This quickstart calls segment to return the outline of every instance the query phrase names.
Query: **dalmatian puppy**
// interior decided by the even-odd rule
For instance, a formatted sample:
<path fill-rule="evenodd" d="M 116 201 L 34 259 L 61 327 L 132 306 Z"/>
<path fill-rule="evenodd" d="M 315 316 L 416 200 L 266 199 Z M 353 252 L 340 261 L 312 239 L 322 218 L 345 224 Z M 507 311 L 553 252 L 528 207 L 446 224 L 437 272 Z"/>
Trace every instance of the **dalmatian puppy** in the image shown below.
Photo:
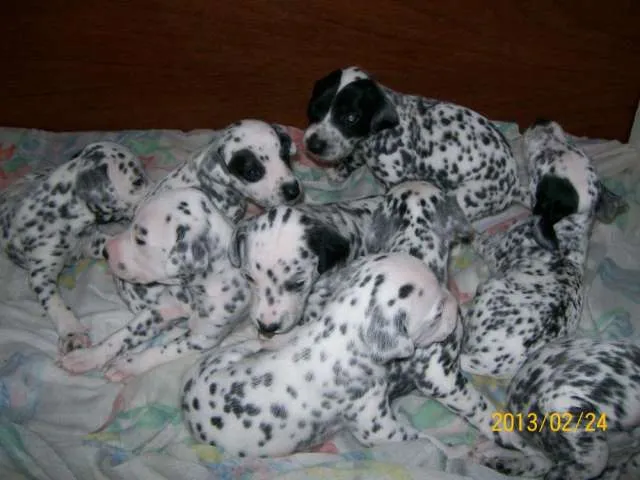
<path fill-rule="evenodd" d="M 235 228 L 229 251 L 230 262 L 241 271 L 254 290 L 250 316 L 261 336 L 271 336 L 288 332 L 300 321 L 307 298 L 317 277 L 331 269 L 366 253 L 364 242 L 366 233 L 369 229 L 374 211 L 383 199 L 380 195 L 321 205 L 306 204 L 274 207 L 262 214 L 243 221 Z"/>
<path fill-rule="evenodd" d="M 474 374 L 510 378 L 522 364 L 527 356 L 551 340 L 574 332 L 580 320 L 583 301 L 583 276 L 589 239 L 600 196 L 597 177 L 588 158 L 580 150 L 571 146 L 559 125 L 553 122 L 538 122 L 525 131 L 524 146 L 531 179 L 530 187 L 533 205 L 533 216 L 520 221 L 503 233 L 492 236 L 485 234 L 477 236 L 473 245 L 488 265 L 491 275 L 485 283 L 480 285 L 465 319 L 465 337 L 462 358 L 463 369 Z"/>
<path fill-rule="evenodd" d="M 127 326 L 117 331 L 94 347 L 71 352 L 62 358 L 61 366 L 71 373 L 80 373 L 103 366 L 113 358 L 104 375 L 111 381 L 120 381 L 132 375 L 138 375 L 154 367 L 190 353 L 197 352 L 216 346 L 245 317 L 251 298 L 251 291 L 239 271 L 230 266 L 227 251 L 233 229 L 231 221 L 216 209 L 207 195 L 201 190 L 190 187 L 166 190 L 146 200 L 137 211 L 131 227 L 126 231 L 108 240 L 106 247 L 109 265 L 115 274 L 131 285 L 133 290 L 152 284 L 154 296 L 137 302 L 137 297 L 130 298 L 130 306 L 136 314 Z M 187 317 L 187 332 L 177 329 L 169 335 L 167 343 L 147 348 L 139 353 L 130 351 L 155 337 L 163 330 L 170 328 L 177 320 Z"/>
<path fill-rule="evenodd" d="M 474 236 L 474 230 L 459 206 L 455 196 L 445 194 L 438 188 L 427 182 L 408 181 L 391 188 L 386 194 L 382 202 L 374 213 L 372 225 L 366 238 L 366 245 L 368 253 L 389 252 L 406 252 L 426 263 L 442 285 L 447 285 L 447 278 L 449 255 L 452 245 L 460 241 L 468 241 Z"/>
<path fill-rule="evenodd" d="M 622 213 L 628 209 L 628 205 L 623 199 L 612 192 L 601 183 L 589 159 L 581 150 L 570 144 L 566 134 L 558 123 L 540 119 L 528 128 L 523 135 L 524 152 L 527 162 L 529 185 L 530 203 L 533 207 L 533 214 L 539 217 L 538 227 L 534 232 L 539 242 L 549 248 L 557 248 L 558 243 L 553 226 L 561 219 L 574 213 L 594 213 L 597 219 L 605 223 L 611 223 L 618 214 Z"/>
<path fill-rule="evenodd" d="M 127 147 L 111 142 L 91 143 L 65 163 L 53 169 L 48 168 L 29 175 L 0 193 L 0 205 L 1 245 L 3 250 L 14 263 L 28 271 L 30 284 L 44 310 L 52 321 L 59 336 L 58 350 L 60 354 L 91 345 L 88 333 L 61 297 L 57 284 L 58 276 L 66 265 L 74 263 L 82 257 L 103 259 L 106 236 L 97 226 L 130 219 L 137 204 L 148 191 L 149 181 L 142 163 Z"/>
<path fill-rule="evenodd" d="M 409 254 L 427 266 L 436 265 L 438 274 L 429 268 L 437 282 L 443 301 L 440 307 L 450 329 L 448 334 L 425 347 L 416 346 L 413 357 L 386 363 L 389 386 L 388 398 L 393 399 L 417 389 L 427 396 L 435 399 L 489 436 L 493 436 L 490 414 L 495 410 L 490 402 L 468 382 L 461 372 L 459 359 L 463 330 L 455 298 L 443 288 L 449 244 L 456 230 L 467 234 L 469 227 L 454 197 L 448 199 L 436 188 L 424 182 L 408 182 L 390 190 L 378 203 L 364 240 L 377 251 Z M 260 221 L 258 216 L 235 229 L 230 248 L 232 263 L 242 270 L 254 289 L 251 319 L 256 317 L 260 338 L 260 348 L 276 351 L 285 347 L 299 336 L 303 325 L 316 323 L 321 320 L 331 298 L 345 286 L 335 278 L 353 259 L 328 263 L 326 259 L 335 256 L 335 242 L 312 230 L 308 222 L 295 215 L 300 206 L 293 208 L 278 207 L 279 213 L 265 214 Z M 274 318 L 279 324 L 274 336 L 264 335 L 261 323 Z M 308 246 L 309 239 L 318 239 L 318 248 Z M 366 246 L 356 258 L 369 254 Z M 392 217 L 393 229 L 385 224 Z M 274 256 L 274 245 L 282 246 Z M 514 446 L 506 441 L 500 444 Z"/>
<path fill-rule="evenodd" d="M 504 232 L 491 236 L 485 233 L 475 236 L 474 247 L 484 258 L 491 272 L 488 280 L 480 285 L 464 320 L 465 336 L 461 359 L 463 370 L 475 374 L 509 379 L 522 364 L 527 356 L 554 339 L 574 333 L 581 317 L 583 301 L 583 277 L 591 228 L 594 219 L 587 213 L 576 213 L 565 217 L 554 225 L 554 235 L 557 240 L 557 249 L 551 249 L 539 243 L 534 232 L 539 228 L 539 220 L 535 215 L 523 219 Z"/>
<path fill-rule="evenodd" d="M 414 180 L 428 181 L 447 193 L 453 192 L 470 222 L 497 213 L 517 201 L 524 202 L 520 189 L 515 159 L 508 143 L 499 130 L 487 119 L 468 108 L 437 100 L 399 93 L 378 83 L 370 74 L 356 67 L 348 67 L 330 73 L 316 82 L 307 109 L 309 124 L 304 135 L 305 148 L 318 159 L 336 166 L 335 174 L 344 179 L 354 170 L 365 164 L 386 189 L 403 181 Z"/>
<path fill-rule="evenodd" d="M 232 124 L 215 134 L 211 141 L 158 183 L 150 195 L 156 195 L 166 190 L 192 186 L 202 188 L 209 196 L 215 208 L 226 215 L 235 223 L 245 215 L 248 200 L 264 208 L 282 204 L 295 204 L 303 198 L 302 186 L 291 171 L 291 157 L 297 153 L 295 144 L 282 126 L 251 119 L 246 119 Z"/>
<path fill-rule="evenodd" d="M 640 402 L 640 347 L 626 341 L 609 342 L 587 338 L 576 339 L 564 338 L 550 343 L 530 355 L 508 386 L 506 411 L 523 418 L 524 426 L 511 434 L 522 437 L 535 451 L 529 455 L 516 451 L 502 449 L 494 445 L 478 444 L 473 454 L 474 458 L 481 463 L 509 475 L 533 477 L 543 476 L 547 480 L 618 479 L 622 473 L 636 479 L 640 470 Z"/>
<path fill-rule="evenodd" d="M 377 443 L 418 439 L 422 435 L 412 427 L 400 425 L 386 399 L 387 377 L 386 363 L 395 359 L 410 357 L 418 346 L 424 347 L 447 336 L 453 326 L 442 310 L 443 296 L 436 278 L 422 262 L 406 254 L 382 254 L 362 257 L 326 276 L 326 284 L 330 291 L 321 318 L 299 327 L 297 337 L 278 351 L 272 352 L 264 350 L 248 354 L 237 361 L 220 360 L 214 352 L 194 366 L 185 379 L 182 396 L 183 417 L 189 430 L 197 441 L 220 447 L 228 454 L 242 456 L 281 456 L 308 449 L 321 443 L 345 427 L 363 444 L 369 446 Z"/>

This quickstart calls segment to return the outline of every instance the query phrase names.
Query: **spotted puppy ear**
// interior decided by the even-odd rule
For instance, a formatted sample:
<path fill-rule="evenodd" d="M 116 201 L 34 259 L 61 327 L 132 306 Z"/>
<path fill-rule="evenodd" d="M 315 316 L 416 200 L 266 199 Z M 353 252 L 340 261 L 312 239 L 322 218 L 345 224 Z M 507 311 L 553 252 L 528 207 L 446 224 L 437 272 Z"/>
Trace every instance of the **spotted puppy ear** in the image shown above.
<path fill-rule="evenodd" d="M 395 359 L 405 358 L 411 356 L 414 352 L 415 348 L 414 343 L 409 336 L 407 328 L 407 316 L 405 311 L 401 310 L 397 311 L 394 315 L 390 315 L 383 306 L 374 303 L 366 313 L 368 321 L 366 326 L 360 328 L 359 335 L 361 339 L 369 349 L 369 354 L 373 361 L 380 363 L 385 363 Z"/>
<path fill-rule="evenodd" d="M 228 251 L 228 258 L 233 267 L 240 268 L 244 265 L 246 256 L 246 239 L 247 227 L 246 222 L 240 222 L 233 231 L 230 241 Z"/>
<path fill-rule="evenodd" d="M 176 241 L 168 256 L 165 270 L 168 277 L 187 278 L 200 272 L 206 271 L 211 261 L 210 254 L 210 238 L 203 232 L 194 235 L 189 225 L 179 225 L 176 229 Z"/>
<path fill-rule="evenodd" d="M 108 174 L 108 165 L 104 163 L 101 165 L 81 171 L 76 178 L 75 187 L 76 194 L 96 216 L 98 221 L 109 221 L 113 214 L 117 213 L 118 208 L 117 203 L 117 196 Z"/>
<path fill-rule="evenodd" d="M 385 95 L 378 85 L 374 85 L 377 91 L 378 107 L 372 118 L 370 128 L 372 133 L 377 133 L 384 130 L 396 127 L 399 123 L 399 117 L 395 107 Z"/>
<path fill-rule="evenodd" d="M 224 157 L 223 147 L 216 138 L 208 145 L 193 154 L 187 161 L 195 170 L 198 179 L 201 185 L 211 189 L 221 183 L 226 185 L 229 174 L 229 170 Z"/>
<path fill-rule="evenodd" d="M 316 223 L 312 223 L 306 233 L 307 244 L 312 253 L 318 258 L 317 272 L 321 274 L 339 264 L 343 264 L 347 260 L 350 253 L 350 246 L 348 240 L 338 233 L 337 231 L 330 227 Z"/>
<path fill-rule="evenodd" d="M 434 343 L 441 342 L 454 331 L 458 323 L 459 307 L 457 300 L 449 290 L 443 289 L 443 295 L 434 305 L 420 324 L 413 336 L 413 340 L 416 346 L 426 347 Z"/>

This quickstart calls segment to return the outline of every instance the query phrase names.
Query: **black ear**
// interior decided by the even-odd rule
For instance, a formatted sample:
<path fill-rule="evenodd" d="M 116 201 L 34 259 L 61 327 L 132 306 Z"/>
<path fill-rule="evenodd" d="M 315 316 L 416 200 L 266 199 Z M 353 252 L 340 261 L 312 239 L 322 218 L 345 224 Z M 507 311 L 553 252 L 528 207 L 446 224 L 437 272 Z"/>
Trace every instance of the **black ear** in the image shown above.
<path fill-rule="evenodd" d="M 310 123 L 318 122 L 326 115 L 329 110 L 331 103 L 337 92 L 342 75 L 342 70 L 338 69 L 331 72 L 324 77 L 316 81 L 307 108 L 307 116 Z"/>
<path fill-rule="evenodd" d="M 542 177 L 536 189 L 536 198 L 532 213 L 540 218 L 534 230 L 534 235 L 539 244 L 546 248 L 557 248 L 558 242 L 553 226 L 560 220 L 576 212 L 579 204 L 578 194 L 571 182 L 567 179 L 547 174 Z"/>
<path fill-rule="evenodd" d="M 377 133 L 383 130 L 393 128 L 399 124 L 399 118 L 396 109 L 386 97 L 377 85 L 376 88 L 379 93 L 380 98 L 379 102 L 379 106 L 372 118 L 370 128 L 372 133 Z"/>
<path fill-rule="evenodd" d="M 597 220 L 603 223 L 608 224 L 613 222 L 617 216 L 622 214 L 628 211 L 629 205 L 625 199 L 608 189 L 603 183 L 599 181 L 598 186 L 599 191 L 598 198 L 595 208 L 595 215 Z"/>
<path fill-rule="evenodd" d="M 111 195 L 108 194 L 112 187 L 108 174 L 108 168 L 107 164 L 103 164 L 95 168 L 85 170 L 78 174 L 75 187 L 77 196 L 89 205 L 98 207 L 102 205 L 107 199 L 111 199 Z M 108 207 L 108 205 L 103 206 Z"/>
<path fill-rule="evenodd" d="M 350 252 L 349 241 L 332 228 L 318 224 L 310 226 L 306 233 L 307 244 L 309 248 L 318 258 L 317 272 L 321 274 L 335 266 L 346 261 Z"/>
<path fill-rule="evenodd" d="M 287 165 L 290 165 L 290 157 L 295 155 L 297 152 L 297 148 L 291 137 L 283 126 L 278 124 L 272 124 L 272 127 L 278 136 L 280 143 L 280 156 Z"/>
<path fill-rule="evenodd" d="M 228 258 L 233 267 L 240 268 L 244 263 L 246 255 L 246 232 L 247 228 L 245 223 L 240 223 L 234 230 L 231 237 L 228 250 Z"/>

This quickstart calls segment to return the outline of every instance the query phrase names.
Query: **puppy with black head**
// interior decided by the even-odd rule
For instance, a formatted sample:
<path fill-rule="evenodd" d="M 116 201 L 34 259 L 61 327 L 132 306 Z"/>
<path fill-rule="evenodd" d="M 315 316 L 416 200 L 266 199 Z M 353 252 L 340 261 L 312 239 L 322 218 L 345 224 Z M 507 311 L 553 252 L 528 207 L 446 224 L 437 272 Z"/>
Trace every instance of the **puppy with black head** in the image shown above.
<path fill-rule="evenodd" d="M 53 322 L 59 336 L 59 354 L 90 345 L 90 340 L 85 329 L 61 298 L 57 284 L 58 277 L 65 265 L 72 264 L 82 257 L 104 259 L 104 248 L 107 236 L 98 229 L 98 225 L 130 219 L 138 203 L 147 193 L 150 184 L 142 163 L 127 147 L 111 142 L 101 142 L 88 145 L 70 160 L 57 168 L 33 172 L 0 193 L 0 221 L 1 229 L 0 246 L 12 261 L 29 272 L 29 282 L 40 303 Z"/>
<path fill-rule="evenodd" d="M 318 159 L 335 165 L 339 176 L 345 178 L 353 171 L 366 163 L 378 180 L 387 188 L 408 180 L 420 180 L 430 182 L 446 193 L 454 192 L 461 207 L 470 221 L 499 212 L 516 201 L 523 202 L 516 169 L 516 162 L 509 145 L 499 130 L 487 119 L 468 108 L 437 100 L 399 93 L 380 84 L 366 72 L 355 66 L 334 71 L 316 82 L 307 109 L 309 123 L 304 136 L 304 143 L 307 150 Z"/>

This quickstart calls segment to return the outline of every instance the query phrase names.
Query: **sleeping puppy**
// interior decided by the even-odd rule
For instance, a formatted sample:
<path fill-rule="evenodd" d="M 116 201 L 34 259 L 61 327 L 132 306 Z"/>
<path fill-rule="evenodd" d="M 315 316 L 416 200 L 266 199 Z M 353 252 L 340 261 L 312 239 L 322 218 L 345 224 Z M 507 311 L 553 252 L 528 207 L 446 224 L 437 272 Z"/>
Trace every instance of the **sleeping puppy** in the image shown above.
<path fill-rule="evenodd" d="M 518 222 L 502 233 L 477 235 L 473 245 L 486 262 L 491 273 L 489 279 L 480 285 L 465 318 L 465 337 L 462 358 L 463 369 L 469 373 L 498 377 L 511 377 L 530 354 L 556 338 L 574 333 L 581 318 L 583 301 L 583 277 L 594 216 L 600 196 L 597 177 L 589 160 L 581 151 L 571 146 L 558 125 L 554 123 L 540 123 L 529 128 L 525 135 L 525 151 L 531 174 L 531 190 L 534 204 L 533 215 Z"/>
<path fill-rule="evenodd" d="M 81 257 L 104 258 L 104 247 L 107 236 L 98 229 L 98 225 L 130 219 L 138 202 L 147 194 L 149 181 L 141 161 L 126 147 L 112 142 L 101 142 L 88 145 L 69 161 L 52 170 L 34 172 L 0 193 L 0 221 L 1 229 L 0 246 L 11 260 L 29 272 L 29 282 L 40 303 L 53 322 L 59 337 L 59 355 L 91 344 L 86 330 L 61 298 L 57 284 L 58 277 L 65 265 L 72 264 Z"/>
<path fill-rule="evenodd" d="M 588 157 L 579 149 L 571 145 L 564 131 L 558 123 L 546 120 L 538 120 L 526 130 L 523 137 L 524 150 L 529 176 L 529 186 L 530 200 L 534 216 L 539 216 L 538 228 L 533 231 L 538 241 L 548 248 L 558 248 L 558 241 L 554 232 L 554 225 L 563 218 L 574 213 L 595 214 L 596 219 L 608 224 L 629 208 L 626 202 L 608 189 L 601 183 Z"/>
<path fill-rule="evenodd" d="M 105 377 L 112 381 L 120 381 L 131 375 L 138 375 L 156 366 L 193 352 L 197 352 L 216 346 L 245 315 L 251 298 L 251 291 L 239 271 L 230 266 L 227 249 L 232 232 L 232 223 L 217 210 L 204 192 L 194 188 L 164 190 L 145 201 L 137 212 L 130 228 L 106 242 L 110 268 L 120 278 L 144 294 L 129 299 L 129 306 L 136 314 L 127 326 L 117 331 L 94 347 L 72 352 L 62 358 L 61 364 L 68 372 L 79 373 L 104 366 L 109 360 L 114 359 L 105 372 Z M 172 331 L 164 344 L 150 347 L 138 353 L 129 351 L 156 337 L 163 330 L 170 329 L 174 322 L 183 317 L 188 318 L 186 332 Z"/>
<path fill-rule="evenodd" d="M 250 318 L 261 335 L 271 336 L 288 332 L 300 321 L 306 300 L 318 276 L 338 265 L 342 265 L 366 253 L 365 236 L 370 228 L 373 213 L 383 199 L 380 195 L 361 199 L 318 205 L 303 204 L 289 207 L 279 206 L 239 223 L 234 232 L 229 251 L 230 262 L 242 271 L 254 290 Z"/>
<path fill-rule="evenodd" d="M 628 341 L 604 341 L 587 338 L 579 339 L 565 338 L 549 344 L 531 355 L 512 380 L 507 391 L 506 412 L 513 414 L 515 428 L 509 427 L 510 417 L 501 414 L 495 419 L 498 429 L 511 430 L 511 436 L 524 438 L 532 451 L 526 453 L 502 449 L 490 444 L 478 444 L 473 453 L 476 461 L 508 475 L 532 477 L 543 476 L 547 480 L 615 479 L 626 473 L 625 479 L 639 478 L 640 468 L 640 393 L 640 347 Z"/>
<path fill-rule="evenodd" d="M 229 352 L 213 352 L 196 364 L 185 377 L 181 403 L 185 422 L 195 440 L 222 448 L 226 454 L 242 456 L 281 456 L 312 448 L 346 427 L 364 445 L 417 439 L 424 436 L 412 427 L 399 424 L 386 398 L 387 378 L 386 364 L 394 359 L 410 357 L 418 346 L 425 347 L 447 335 L 453 326 L 440 308 L 442 296 L 437 280 L 422 262 L 406 254 L 363 256 L 326 276 L 326 284 L 330 292 L 320 318 L 298 328 L 296 338 L 277 352 L 260 351 L 233 359 Z"/>
<path fill-rule="evenodd" d="M 355 66 L 332 72 L 316 82 L 307 109 L 309 124 L 304 135 L 305 148 L 315 157 L 337 167 L 336 172 L 344 178 L 365 163 L 386 189 L 405 181 L 418 180 L 430 182 L 446 193 L 454 193 L 460 206 L 470 221 L 500 212 L 515 201 L 523 201 L 517 174 L 516 163 L 509 144 L 498 129 L 487 119 L 468 108 L 437 100 L 397 92 L 380 84 L 367 73 Z"/>

